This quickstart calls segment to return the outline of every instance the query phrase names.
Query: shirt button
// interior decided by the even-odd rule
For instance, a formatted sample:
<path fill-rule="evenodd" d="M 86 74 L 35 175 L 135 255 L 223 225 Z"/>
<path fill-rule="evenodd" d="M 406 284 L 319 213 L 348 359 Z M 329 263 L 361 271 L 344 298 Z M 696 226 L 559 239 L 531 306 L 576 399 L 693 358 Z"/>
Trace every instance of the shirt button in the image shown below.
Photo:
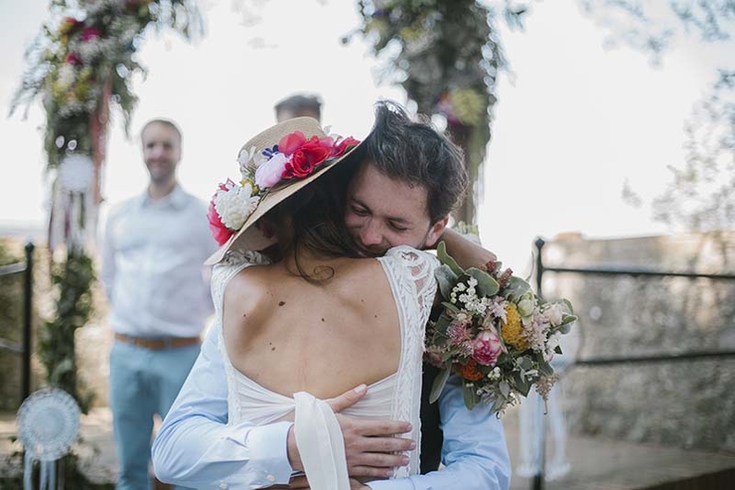
<path fill-rule="evenodd" d="M 227 484 L 223 482 L 224 483 L 220 483 L 219 488 L 223 490 L 227 489 L 228 487 L 228 485 Z"/>
<path fill-rule="evenodd" d="M 267 480 L 271 482 L 275 481 L 275 476 L 270 474 L 266 476 Z"/>

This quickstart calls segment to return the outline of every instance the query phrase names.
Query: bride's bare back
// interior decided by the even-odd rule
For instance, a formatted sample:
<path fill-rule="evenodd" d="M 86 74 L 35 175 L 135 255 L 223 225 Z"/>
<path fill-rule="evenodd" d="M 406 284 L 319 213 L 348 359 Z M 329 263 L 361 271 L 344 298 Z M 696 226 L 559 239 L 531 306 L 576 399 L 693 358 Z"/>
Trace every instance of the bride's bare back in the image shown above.
<path fill-rule="evenodd" d="M 391 289 L 378 260 L 341 258 L 319 262 L 334 269 L 334 276 L 329 281 L 313 284 L 289 271 L 284 263 L 246 268 L 231 280 L 225 289 L 223 324 L 225 344 L 233 366 L 255 382 L 272 391 L 288 396 L 301 390 L 323 399 L 336 396 L 362 383 L 370 384 L 387 377 L 398 370 L 401 347 L 398 313 Z M 313 270 L 314 262 L 307 270 Z"/>

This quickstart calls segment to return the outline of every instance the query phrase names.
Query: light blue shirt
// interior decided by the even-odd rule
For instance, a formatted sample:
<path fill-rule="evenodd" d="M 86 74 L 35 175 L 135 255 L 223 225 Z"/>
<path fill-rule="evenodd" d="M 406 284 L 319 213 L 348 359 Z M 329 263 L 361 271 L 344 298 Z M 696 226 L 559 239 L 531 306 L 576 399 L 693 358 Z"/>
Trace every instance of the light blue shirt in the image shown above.
<path fill-rule="evenodd" d="M 184 192 L 178 184 L 169 194 L 160 199 L 151 200 L 146 193 L 123 202 L 112 209 L 107 221 L 102 250 L 102 279 L 110 304 L 110 323 L 115 332 L 138 337 L 195 337 L 200 335 L 213 308 L 209 286 L 208 270 L 202 264 L 217 248 L 208 226 L 206 205 L 194 196 Z"/>
<path fill-rule="evenodd" d="M 287 454 L 287 435 L 292 422 L 281 422 L 263 426 L 256 426 L 248 422 L 227 426 L 228 413 L 226 376 L 221 355 L 218 350 L 216 331 L 212 330 L 208 334 L 198 358 L 176 400 L 167 415 L 153 443 L 152 454 L 155 473 L 161 481 L 201 489 L 216 489 L 265 488 L 276 484 L 287 485 L 292 473 Z M 438 401 L 444 438 L 442 453 L 443 469 L 424 475 L 415 475 L 405 479 L 375 481 L 368 484 L 374 490 L 505 490 L 509 488 L 511 468 L 502 422 L 481 405 L 470 412 L 464 405 L 461 383 L 456 377 L 451 377 Z"/>

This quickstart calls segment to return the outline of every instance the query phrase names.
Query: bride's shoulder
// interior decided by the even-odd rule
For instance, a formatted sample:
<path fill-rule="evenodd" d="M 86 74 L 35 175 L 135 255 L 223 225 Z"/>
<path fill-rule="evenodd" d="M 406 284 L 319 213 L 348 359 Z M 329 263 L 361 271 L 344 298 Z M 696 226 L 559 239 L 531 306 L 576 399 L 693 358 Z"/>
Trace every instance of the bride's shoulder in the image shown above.
<path fill-rule="evenodd" d="M 418 266 L 436 267 L 438 264 L 438 260 L 434 254 L 406 245 L 399 245 L 389 249 L 384 256 L 386 260 L 391 260 L 400 264 L 413 267 Z"/>

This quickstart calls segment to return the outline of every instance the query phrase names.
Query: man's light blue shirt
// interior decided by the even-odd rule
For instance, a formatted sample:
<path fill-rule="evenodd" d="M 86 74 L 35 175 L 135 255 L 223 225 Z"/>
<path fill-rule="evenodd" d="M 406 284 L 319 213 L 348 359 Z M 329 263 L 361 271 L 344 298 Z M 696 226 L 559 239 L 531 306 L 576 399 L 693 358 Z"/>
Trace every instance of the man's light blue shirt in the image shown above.
<path fill-rule="evenodd" d="M 292 473 L 287 454 L 287 438 L 291 422 L 281 422 L 263 426 L 257 426 L 246 422 L 227 426 L 228 416 L 226 374 L 217 343 L 217 333 L 212 329 L 208 334 L 198 358 L 176 400 L 167 415 L 153 444 L 152 452 L 155 474 L 163 482 L 202 489 L 266 488 L 275 484 L 287 485 Z M 438 401 L 444 438 L 441 457 L 445 468 L 423 475 L 415 475 L 405 479 L 375 481 L 367 484 L 374 490 L 504 490 L 509 488 L 511 468 L 502 422 L 482 406 L 470 411 L 464 405 L 461 383 L 452 376 Z"/>

